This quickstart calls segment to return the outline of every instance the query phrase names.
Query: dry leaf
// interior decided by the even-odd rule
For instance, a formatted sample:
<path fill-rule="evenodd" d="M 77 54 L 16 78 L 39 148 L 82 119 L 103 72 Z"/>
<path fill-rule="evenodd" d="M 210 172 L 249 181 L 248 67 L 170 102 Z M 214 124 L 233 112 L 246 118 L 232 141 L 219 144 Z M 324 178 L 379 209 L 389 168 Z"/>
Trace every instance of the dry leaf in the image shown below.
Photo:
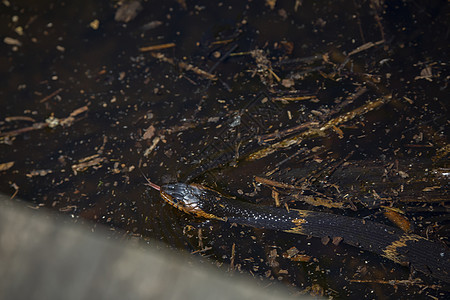
<path fill-rule="evenodd" d="M 395 224 L 406 233 L 410 233 L 412 231 L 412 227 L 411 224 L 408 219 L 397 212 L 393 210 L 389 209 L 385 211 L 384 214 L 389 220 Z"/>
<path fill-rule="evenodd" d="M 142 138 L 145 140 L 147 139 L 151 139 L 154 136 L 155 132 L 155 127 L 152 125 L 150 125 L 145 131 L 145 132 Z"/>
<path fill-rule="evenodd" d="M 335 246 L 338 246 L 343 239 L 343 237 L 333 237 L 332 242 Z"/>
<path fill-rule="evenodd" d="M 0 171 L 4 171 L 9 169 L 13 166 L 15 162 L 14 161 L 10 161 L 12 162 L 2 163 L 0 165 Z"/>

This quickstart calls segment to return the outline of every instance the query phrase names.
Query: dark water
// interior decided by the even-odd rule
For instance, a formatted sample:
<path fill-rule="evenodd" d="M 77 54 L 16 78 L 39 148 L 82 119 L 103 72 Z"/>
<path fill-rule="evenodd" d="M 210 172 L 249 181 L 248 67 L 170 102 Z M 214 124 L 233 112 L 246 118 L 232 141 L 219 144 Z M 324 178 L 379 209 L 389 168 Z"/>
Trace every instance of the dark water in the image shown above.
<path fill-rule="evenodd" d="M 418 274 L 421 283 L 393 285 L 389 280 L 408 280 L 410 272 L 408 268 L 343 244 L 326 246 L 318 239 L 199 220 L 184 214 L 163 203 L 155 191 L 147 191 L 142 173 L 157 183 L 189 180 L 205 184 L 249 201 L 272 205 L 271 190 L 254 183 L 254 175 L 305 187 L 308 194 L 344 202 L 344 209 L 316 207 L 296 201 L 287 193 L 280 195 L 291 206 L 367 218 L 393 225 L 383 216 L 381 205 L 402 208 L 415 227 L 415 232 L 448 243 L 448 108 L 448 61 L 449 9 L 446 1 L 391 1 L 377 5 L 378 1 L 303 1 L 295 10 L 295 1 L 277 1 L 273 10 L 261 1 L 187 2 L 187 8 L 175 1 L 142 2 L 143 10 L 131 22 L 125 23 L 113 19 L 118 6 L 114 1 L 55 1 L 13 1 L 1 3 L 0 18 L 2 36 L 17 40 L 1 44 L 0 163 L 14 162 L 13 166 L 0 173 L 0 191 L 28 200 L 31 207 L 47 207 L 72 216 L 77 223 L 86 220 L 111 227 L 119 239 L 125 231 L 149 243 L 156 238 L 171 246 L 187 250 L 227 271 L 231 269 L 284 282 L 293 288 L 334 297 L 401 298 L 444 297 L 449 286 Z M 373 111 L 360 113 L 352 119 L 260 160 L 246 162 L 245 155 L 282 139 L 280 133 L 264 143 L 264 136 L 310 122 L 319 126 L 350 111 L 383 98 L 390 99 Z M 157 51 L 174 60 L 176 65 L 140 51 L 141 47 L 175 42 L 175 47 Z M 41 123 L 49 124 L 52 116 L 67 123 L 14 134 L 5 134 Z M 313 259 L 309 262 L 296 262 L 282 256 L 292 247 Z M 216 80 L 179 66 L 180 61 L 216 75 Z M 282 102 L 269 99 L 293 96 L 314 96 L 309 100 Z M 158 27 L 145 30 L 143 26 L 155 21 L 162 22 Z M 262 50 L 259 59 L 249 51 Z M 100 22 L 97 30 L 89 24 L 96 20 Z M 279 82 L 273 74 L 288 81 Z M 369 47 L 353 51 L 364 44 Z"/>

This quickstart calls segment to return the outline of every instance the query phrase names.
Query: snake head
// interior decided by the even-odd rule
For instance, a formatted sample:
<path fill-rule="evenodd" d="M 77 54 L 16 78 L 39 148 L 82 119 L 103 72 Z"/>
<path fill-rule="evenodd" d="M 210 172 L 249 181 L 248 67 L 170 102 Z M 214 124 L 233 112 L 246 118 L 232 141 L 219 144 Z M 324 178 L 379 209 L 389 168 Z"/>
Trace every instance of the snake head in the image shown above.
<path fill-rule="evenodd" d="M 208 197 L 208 193 L 212 193 L 209 189 L 197 184 L 192 184 L 190 185 L 182 183 L 175 183 L 162 186 L 160 190 L 161 197 L 168 203 L 173 206 L 184 212 L 200 217 L 210 219 L 218 219 L 223 220 L 223 218 L 219 217 L 214 214 L 210 212 L 205 211 L 205 209 L 208 205 L 207 201 L 211 197 Z"/>
<path fill-rule="evenodd" d="M 194 185 L 190 185 L 182 183 L 176 183 L 174 184 L 168 184 L 161 187 L 160 193 L 162 197 L 166 202 L 184 212 L 195 214 L 197 214 L 202 211 L 201 206 L 201 197 L 204 192 L 202 189 Z"/>

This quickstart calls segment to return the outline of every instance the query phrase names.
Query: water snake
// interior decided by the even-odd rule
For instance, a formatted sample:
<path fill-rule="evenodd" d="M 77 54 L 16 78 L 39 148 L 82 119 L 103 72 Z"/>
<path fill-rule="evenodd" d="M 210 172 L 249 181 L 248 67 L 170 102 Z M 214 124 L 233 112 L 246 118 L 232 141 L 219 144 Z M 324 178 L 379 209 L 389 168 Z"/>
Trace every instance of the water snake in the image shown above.
<path fill-rule="evenodd" d="M 379 223 L 352 217 L 307 210 L 299 210 L 270 207 L 257 205 L 229 198 L 213 190 L 197 184 L 190 184 L 178 183 L 159 186 L 149 181 L 148 185 L 160 191 L 160 195 L 166 202 L 184 212 L 200 217 L 255 227 L 317 237 L 342 237 L 344 243 L 378 254 L 400 264 L 410 266 L 414 269 L 444 281 L 450 283 L 450 252 L 445 246 L 427 239 L 415 234 L 407 234 L 396 228 Z"/>

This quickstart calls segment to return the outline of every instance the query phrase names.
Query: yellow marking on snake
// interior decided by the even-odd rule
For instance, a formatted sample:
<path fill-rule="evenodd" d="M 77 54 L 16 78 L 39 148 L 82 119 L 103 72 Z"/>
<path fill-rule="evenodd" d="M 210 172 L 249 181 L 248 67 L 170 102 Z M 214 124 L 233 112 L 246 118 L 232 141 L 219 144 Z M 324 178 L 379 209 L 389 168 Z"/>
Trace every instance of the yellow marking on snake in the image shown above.
<path fill-rule="evenodd" d="M 303 230 L 303 224 L 307 223 L 306 216 L 307 218 L 308 214 L 306 211 L 298 210 L 294 210 L 292 211 L 297 211 L 299 215 L 299 218 L 294 219 L 290 222 L 292 222 L 294 226 L 289 230 L 285 230 L 285 232 L 300 234 L 305 234 Z"/>
<path fill-rule="evenodd" d="M 393 242 L 383 250 L 383 256 L 396 262 L 400 264 L 406 264 L 407 262 L 400 259 L 402 255 L 397 251 L 399 247 L 400 248 L 407 247 L 407 242 L 410 241 L 414 241 L 416 242 L 420 240 L 427 240 L 417 235 L 406 235 L 406 234 L 402 236 L 397 240 Z"/>
<path fill-rule="evenodd" d="M 199 217 L 202 217 L 208 219 L 215 219 L 225 221 L 224 219 L 213 214 L 207 213 L 199 208 L 195 208 L 178 204 L 176 204 L 176 202 L 172 200 L 172 196 L 171 196 L 163 191 L 161 191 L 160 194 L 164 201 L 168 202 L 167 203 L 183 212 Z"/>

